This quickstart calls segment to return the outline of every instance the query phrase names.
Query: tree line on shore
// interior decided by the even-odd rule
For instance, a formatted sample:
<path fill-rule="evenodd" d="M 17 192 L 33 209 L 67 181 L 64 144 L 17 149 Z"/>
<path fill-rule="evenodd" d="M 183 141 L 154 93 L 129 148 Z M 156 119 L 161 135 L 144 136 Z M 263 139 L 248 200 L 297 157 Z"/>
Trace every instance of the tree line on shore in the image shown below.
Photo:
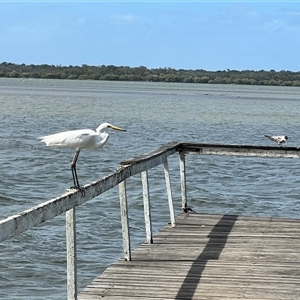
<path fill-rule="evenodd" d="M 197 83 L 214 84 L 231 84 L 254 85 L 285 86 L 300 86 L 300 72 L 295 72 L 283 70 L 279 71 L 272 70 L 268 71 L 262 70 L 257 71 L 251 70 L 244 70 L 240 71 L 236 70 L 207 71 L 202 69 L 191 70 L 167 68 L 163 68 L 149 69 L 144 66 L 137 67 L 106 65 L 98 66 L 91 66 L 84 64 L 80 66 L 72 66 L 50 65 L 46 64 L 38 65 L 31 65 L 2 62 L 0 65 L 0 77 L 13 78 L 31 78 L 54 79 L 94 80 L 129 81 L 167 82 Z"/>

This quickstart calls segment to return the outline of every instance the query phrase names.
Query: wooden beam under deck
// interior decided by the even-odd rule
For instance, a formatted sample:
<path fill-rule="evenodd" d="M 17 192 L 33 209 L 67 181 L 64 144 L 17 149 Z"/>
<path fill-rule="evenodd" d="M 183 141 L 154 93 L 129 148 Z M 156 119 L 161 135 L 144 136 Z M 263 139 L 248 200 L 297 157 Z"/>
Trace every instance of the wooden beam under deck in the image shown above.
<path fill-rule="evenodd" d="M 99 299 L 118 300 L 131 300 L 146 299 L 150 300 L 169 299 L 187 300 L 194 299 L 254 299 L 284 300 L 300 299 L 300 220 L 275 218 L 247 217 L 232 215 L 211 215 L 192 213 L 182 213 L 176 219 L 176 227 L 166 226 L 154 236 L 153 244 L 142 243 L 136 250 L 132 251 L 132 261 L 119 260 L 110 266 L 78 295 L 78 299 L 83 300 Z"/>

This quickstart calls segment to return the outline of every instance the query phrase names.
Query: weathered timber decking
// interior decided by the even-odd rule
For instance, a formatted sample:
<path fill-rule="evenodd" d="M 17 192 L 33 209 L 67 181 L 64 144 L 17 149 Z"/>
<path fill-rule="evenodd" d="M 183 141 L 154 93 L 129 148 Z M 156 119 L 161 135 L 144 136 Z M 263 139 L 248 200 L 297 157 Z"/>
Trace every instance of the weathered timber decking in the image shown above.
<path fill-rule="evenodd" d="M 269 218 L 244 217 L 232 215 L 207 215 L 192 213 L 186 214 L 182 213 L 176 219 L 176 227 L 167 226 L 154 236 L 154 244 L 142 244 L 136 250 L 132 251 L 132 261 L 125 261 L 121 259 L 110 266 L 78 295 L 78 299 L 83 300 L 91 299 L 132 300 L 142 299 L 146 300 L 171 299 L 253 299 L 257 300 L 262 299 L 278 300 L 289 299 L 300 299 L 300 220 Z"/>

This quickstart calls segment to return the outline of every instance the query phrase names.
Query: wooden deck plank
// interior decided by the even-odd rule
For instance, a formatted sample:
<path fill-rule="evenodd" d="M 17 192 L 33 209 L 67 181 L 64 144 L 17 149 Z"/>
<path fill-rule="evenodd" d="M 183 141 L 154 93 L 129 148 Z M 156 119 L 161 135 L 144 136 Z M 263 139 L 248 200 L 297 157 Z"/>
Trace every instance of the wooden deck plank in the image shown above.
<path fill-rule="evenodd" d="M 125 299 L 156 299 L 175 299 L 179 300 L 198 299 L 257 299 L 281 300 L 286 299 L 300 299 L 300 220 L 273 218 L 262 218 L 219 215 L 209 215 L 191 213 L 179 215 L 176 219 L 176 227 L 167 226 L 155 235 L 153 244 L 142 244 L 132 252 L 132 261 L 117 260 L 79 294 L 78 300 L 103 299 L 114 300 Z"/>

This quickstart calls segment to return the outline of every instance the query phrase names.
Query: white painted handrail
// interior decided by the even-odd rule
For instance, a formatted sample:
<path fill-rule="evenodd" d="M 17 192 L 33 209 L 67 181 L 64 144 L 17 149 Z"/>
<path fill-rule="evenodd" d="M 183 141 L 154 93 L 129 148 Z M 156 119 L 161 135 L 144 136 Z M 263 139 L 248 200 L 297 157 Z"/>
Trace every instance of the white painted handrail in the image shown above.
<path fill-rule="evenodd" d="M 180 176 L 181 180 L 182 210 L 188 212 L 187 201 L 185 159 L 185 154 L 220 155 L 255 156 L 267 157 L 300 158 L 300 148 L 290 147 L 276 147 L 245 145 L 230 145 L 187 143 L 172 142 L 163 146 L 156 150 L 138 157 L 121 163 L 115 172 L 98 180 L 84 186 L 84 193 L 76 190 L 70 191 L 61 196 L 42 203 L 32 208 L 11 216 L 0 221 L 0 243 L 57 216 L 66 212 L 67 263 L 68 300 L 72 300 L 77 299 L 76 244 L 76 223 L 75 208 L 107 191 L 117 185 L 119 185 L 120 198 L 121 220 L 123 236 L 124 258 L 131 261 L 131 252 L 128 213 L 126 189 L 126 180 L 132 176 L 137 174 L 141 174 L 143 188 L 144 210 L 146 234 L 146 240 L 149 244 L 153 242 L 150 206 L 150 200 L 148 182 L 148 170 L 162 164 L 164 169 L 171 222 L 171 226 L 176 226 L 173 205 L 169 171 L 167 157 L 177 152 L 179 153 Z"/>

